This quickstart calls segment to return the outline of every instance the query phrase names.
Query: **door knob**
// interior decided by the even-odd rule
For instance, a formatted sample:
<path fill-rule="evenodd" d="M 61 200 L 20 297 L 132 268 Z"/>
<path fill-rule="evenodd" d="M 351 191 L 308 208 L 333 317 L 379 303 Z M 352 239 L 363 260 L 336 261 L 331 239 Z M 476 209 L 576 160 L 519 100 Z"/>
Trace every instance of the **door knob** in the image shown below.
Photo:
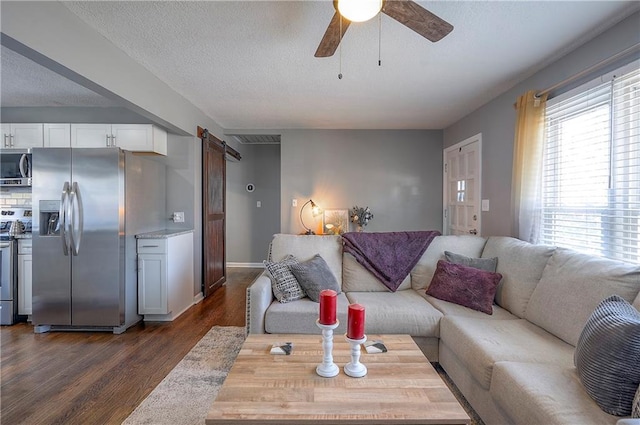
<path fill-rule="evenodd" d="M 473 229 L 468 232 L 473 235 L 477 235 L 478 232 L 477 229 Z"/>

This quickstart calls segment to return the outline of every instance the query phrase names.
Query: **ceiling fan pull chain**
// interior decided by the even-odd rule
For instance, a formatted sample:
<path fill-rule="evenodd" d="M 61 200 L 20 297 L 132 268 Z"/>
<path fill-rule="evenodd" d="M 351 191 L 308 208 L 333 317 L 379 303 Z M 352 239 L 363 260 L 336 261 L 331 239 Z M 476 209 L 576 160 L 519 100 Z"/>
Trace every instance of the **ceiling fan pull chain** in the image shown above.
<path fill-rule="evenodd" d="M 338 79 L 342 79 L 343 76 L 341 71 L 342 63 L 342 43 L 340 43 L 338 47 L 339 49 L 339 70 Z M 340 40 L 342 36 L 342 16 L 340 16 L 339 21 L 339 30 Z"/>
<path fill-rule="evenodd" d="M 380 13 L 378 13 L 379 27 L 379 51 L 378 66 L 381 66 L 381 18 L 382 14 Z"/>

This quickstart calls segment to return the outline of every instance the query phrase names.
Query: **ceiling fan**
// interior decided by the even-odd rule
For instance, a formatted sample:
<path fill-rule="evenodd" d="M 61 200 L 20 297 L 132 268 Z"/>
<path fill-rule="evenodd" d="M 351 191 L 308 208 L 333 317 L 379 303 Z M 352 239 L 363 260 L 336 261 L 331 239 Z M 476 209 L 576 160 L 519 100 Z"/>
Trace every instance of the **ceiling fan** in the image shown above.
<path fill-rule="evenodd" d="M 453 30 L 453 26 L 447 22 L 425 9 L 412 0 L 333 0 L 335 12 L 314 56 L 319 57 L 328 57 L 333 55 L 351 22 L 363 22 L 372 18 L 382 12 L 406 26 L 432 42 L 437 42 Z"/>

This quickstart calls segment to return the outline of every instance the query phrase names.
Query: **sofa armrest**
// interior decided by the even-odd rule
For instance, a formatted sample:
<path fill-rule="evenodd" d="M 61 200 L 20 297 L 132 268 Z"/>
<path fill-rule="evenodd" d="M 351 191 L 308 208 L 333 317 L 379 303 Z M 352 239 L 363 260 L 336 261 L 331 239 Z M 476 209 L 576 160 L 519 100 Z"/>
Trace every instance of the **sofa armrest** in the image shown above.
<path fill-rule="evenodd" d="M 625 418 L 617 421 L 616 425 L 640 425 L 640 418 Z"/>
<path fill-rule="evenodd" d="M 274 299 L 272 290 L 270 277 L 264 272 L 246 289 L 246 324 L 247 334 L 251 333 L 256 334 L 266 334 L 264 326 L 266 310 Z"/>

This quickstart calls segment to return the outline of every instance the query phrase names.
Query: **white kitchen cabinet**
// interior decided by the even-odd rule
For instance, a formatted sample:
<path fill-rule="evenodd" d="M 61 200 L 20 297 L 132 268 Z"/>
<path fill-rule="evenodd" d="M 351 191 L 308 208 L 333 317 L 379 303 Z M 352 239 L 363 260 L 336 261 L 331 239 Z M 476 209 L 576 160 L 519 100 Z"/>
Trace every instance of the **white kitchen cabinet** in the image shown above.
<path fill-rule="evenodd" d="M 32 239 L 20 239 L 18 242 L 18 314 L 23 315 L 32 315 Z"/>
<path fill-rule="evenodd" d="M 163 130 L 157 127 L 151 125 L 129 124 L 112 124 L 112 134 L 114 138 L 114 143 L 121 148 L 136 152 L 144 152 L 155 153 L 167 155 L 167 133 Z"/>
<path fill-rule="evenodd" d="M 71 124 L 71 147 L 117 147 L 134 152 L 138 152 L 155 153 L 163 155 L 167 155 L 167 133 L 163 130 L 155 126 L 148 124 Z"/>
<path fill-rule="evenodd" d="M 71 147 L 86 148 L 90 148 L 111 147 L 111 124 L 71 124 Z"/>
<path fill-rule="evenodd" d="M 43 124 L 37 123 L 21 123 L 17 124 L 1 124 L 2 138 L 0 148 L 5 149 L 26 149 L 36 147 L 43 147 Z"/>
<path fill-rule="evenodd" d="M 62 147 L 66 148 L 71 147 L 71 124 L 57 123 L 43 123 L 44 137 L 44 147 Z"/>
<path fill-rule="evenodd" d="M 138 268 L 138 313 L 144 316 L 144 320 L 151 321 L 170 321 L 175 319 L 193 304 L 194 281 L 193 266 L 193 232 L 180 233 L 163 232 L 162 237 L 139 236 L 137 240 Z"/>

